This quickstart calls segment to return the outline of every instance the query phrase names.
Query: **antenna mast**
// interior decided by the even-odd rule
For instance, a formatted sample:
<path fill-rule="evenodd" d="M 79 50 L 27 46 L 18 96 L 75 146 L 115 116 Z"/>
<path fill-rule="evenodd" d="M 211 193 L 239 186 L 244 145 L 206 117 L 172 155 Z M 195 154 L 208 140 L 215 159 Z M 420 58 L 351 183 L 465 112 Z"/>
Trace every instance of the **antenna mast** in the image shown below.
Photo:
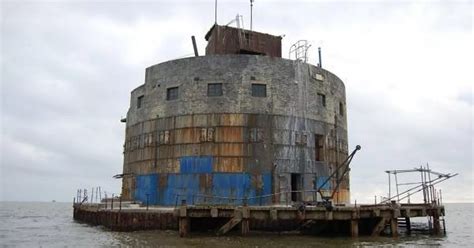
<path fill-rule="evenodd" d="M 252 23 L 253 19 L 253 4 L 254 0 L 250 0 L 250 13 L 251 11 L 250 16 L 250 29 L 252 32 L 252 28 L 253 26 L 252 25 L 253 21 Z"/>
<path fill-rule="evenodd" d="M 215 24 L 217 24 L 217 0 L 215 0 Z"/>

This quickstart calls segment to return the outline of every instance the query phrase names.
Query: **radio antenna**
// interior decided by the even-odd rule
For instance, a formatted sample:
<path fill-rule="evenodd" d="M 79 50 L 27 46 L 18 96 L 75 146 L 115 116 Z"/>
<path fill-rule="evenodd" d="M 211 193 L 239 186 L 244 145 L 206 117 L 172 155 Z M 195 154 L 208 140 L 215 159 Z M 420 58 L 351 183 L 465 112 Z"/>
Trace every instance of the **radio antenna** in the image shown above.
<path fill-rule="evenodd" d="M 215 0 L 215 23 L 217 26 L 217 0 Z"/>
<path fill-rule="evenodd" d="M 253 25 L 252 27 L 253 21 L 253 4 L 254 0 L 250 0 L 250 29 L 252 32 Z"/>

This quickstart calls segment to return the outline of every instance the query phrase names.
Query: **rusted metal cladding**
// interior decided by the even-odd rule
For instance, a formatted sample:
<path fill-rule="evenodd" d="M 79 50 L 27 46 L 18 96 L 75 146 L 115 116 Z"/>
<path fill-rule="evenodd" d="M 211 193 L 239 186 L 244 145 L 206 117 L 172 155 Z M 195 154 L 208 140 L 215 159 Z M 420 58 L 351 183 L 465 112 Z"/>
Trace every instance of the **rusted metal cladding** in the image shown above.
<path fill-rule="evenodd" d="M 144 201 L 146 196 L 151 204 L 171 205 L 183 199 L 194 204 L 242 204 L 245 198 L 248 204 L 279 204 L 297 201 L 314 201 L 322 198 L 313 191 L 321 186 L 324 192 L 331 192 L 336 182 L 327 178 L 348 155 L 347 130 L 344 85 L 336 76 L 325 70 L 304 63 L 277 58 L 246 55 L 226 55 L 197 57 L 171 61 L 147 68 L 145 84 L 132 91 L 131 103 L 127 118 L 126 137 L 124 147 L 124 172 L 134 177 L 135 182 L 124 178 L 122 194 L 124 198 Z M 350 201 L 349 176 L 345 176 L 332 201 L 345 204 Z M 209 84 L 221 84 L 221 95 L 208 97 Z M 252 85 L 264 85 L 266 93 L 256 96 Z M 177 89 L 177 97 L 170 99 L 170 89 Z M 138 107 L 137 98 L 141 101 Z"/>
<path fill-rule="evenodd" d="M 226 26 L 213 25 L 205 37 L 208 42 L 206 49 L 206 55 L 227 54 L 258 54 L 276 57 L 281 57 L 281 37 L 263 33 Z"/>

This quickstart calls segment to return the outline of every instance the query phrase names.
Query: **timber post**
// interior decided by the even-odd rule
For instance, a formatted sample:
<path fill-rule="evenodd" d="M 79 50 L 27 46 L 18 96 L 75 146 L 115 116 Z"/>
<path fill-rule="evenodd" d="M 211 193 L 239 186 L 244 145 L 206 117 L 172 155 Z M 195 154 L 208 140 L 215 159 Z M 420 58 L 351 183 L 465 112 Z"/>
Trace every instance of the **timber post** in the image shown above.
<path fill-rule="evenodd" d="M 244 236 L 248 234 L 250 230 L 249 226 L 249 222 L 250 212 L 248 207 L 247 206 L 243 206 L 245 207 L 242 207 L 242 213 L 241 211 L 242 216 L 241 227 L 241 234 Z"/>
<path fill-rule="evenodd" d="M 178 222 L 179 228 L 179 233 L 180 237 L 185 237 L 188 235 L 190 227 L 189 218 L 187 215 L 187 211 L 186 200 L 183 200 L 181 205 L 179 209 L 179 224 Z"/>

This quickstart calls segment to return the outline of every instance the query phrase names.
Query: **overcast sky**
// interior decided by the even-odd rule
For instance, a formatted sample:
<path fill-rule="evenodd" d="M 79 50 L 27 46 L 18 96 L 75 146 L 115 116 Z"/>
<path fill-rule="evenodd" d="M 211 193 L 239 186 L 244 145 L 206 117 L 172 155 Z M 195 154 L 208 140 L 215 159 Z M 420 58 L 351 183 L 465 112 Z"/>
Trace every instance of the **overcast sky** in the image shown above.
<path fill-rule="evenodd" d="M 128 110 L 130 91 L 144 82 L 145 68 L 154 64 L 191 55 L 193 51 L 190 36 L 195 34 L 201 55 L 206 45 L 204 36 L 214 22 L 214 1 L 155 1 L 138 2 L 116 1 L 1 2 L 1 91 L 0 200 L 17 201 L 72 201 L 77 188 L 100 186 L 108 192 L 119 193 L 121 182 L 111 177 L 122 172 L 122 147 L 124 139 L 125 125 L 119 121 Z M 256 0 L 254 6 L 254 30 L 284 36 L 282 55 L 287 58 L 289 46 L 301 38 L 311 41 L 310 63 L 316 64 L 316 47 L 321 46 L 323 50 L 323 66 L 340 77 L 345 82 L 347 94 L 349 144 L 351 150 L 357 143 L 363 147 L 352 162 L 351 181 L 352 201 L 373 202 L 374 195 L 386 195 L 388 191 L 386 169 L 410 169 L 428 163 L 432 169 L 442 172 L 459 172 L 459 176 L 441 184 L 445 202 L 474 202 L 473 159 L 473 5 L 471 1 L 364 1 L 272 1 Z M 243 15 L 245 28 L 249 27 L 249 0 L 222 1 L 218 0 L 218 24 L 226 24 L 238 13 Z"/>

